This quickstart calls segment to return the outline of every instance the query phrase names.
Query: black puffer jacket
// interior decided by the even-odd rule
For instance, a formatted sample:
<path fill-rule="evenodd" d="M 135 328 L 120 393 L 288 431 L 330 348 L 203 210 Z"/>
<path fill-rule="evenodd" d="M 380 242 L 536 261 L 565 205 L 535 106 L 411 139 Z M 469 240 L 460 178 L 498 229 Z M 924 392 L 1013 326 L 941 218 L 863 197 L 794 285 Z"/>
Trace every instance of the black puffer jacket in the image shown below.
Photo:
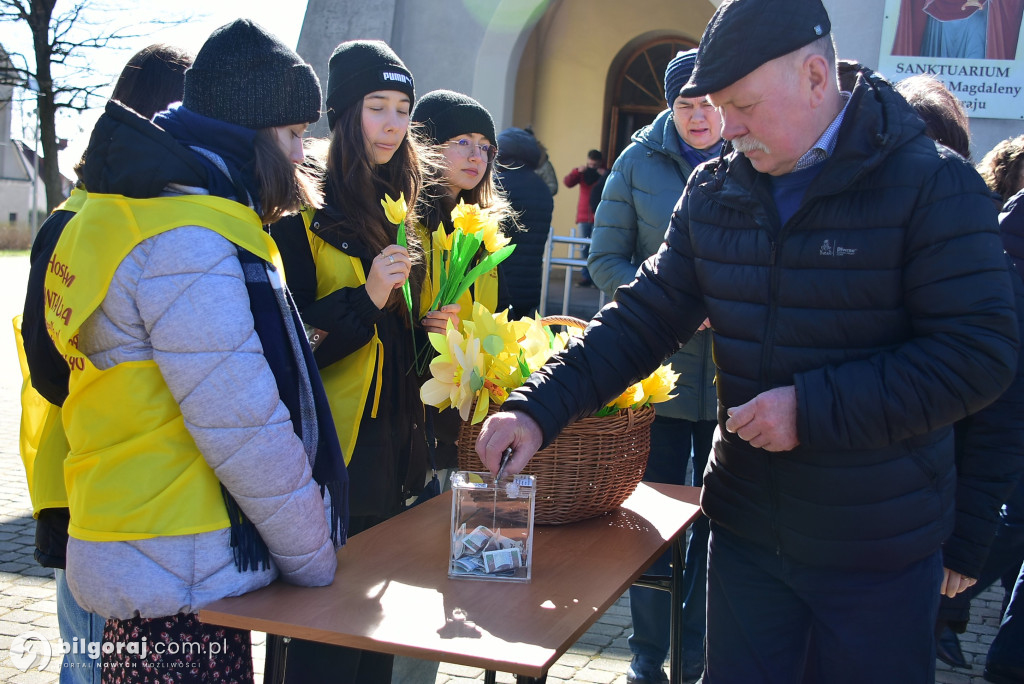
<path fill-rule="evenodd" d="M 1024 467 L 1024 363 L 1019 355 L 1017 370 L 1010 387 L 991 405 L 957 422 L 954 427 L 957 466 L 956 523 L 952 534 L 943 546 L 943 562 L 945 567 L 972 578 L 979 578 L 1000 521 L 999 510 L 1018 484 Z M 1020 276 L 1024 262 L 1021 248 L 1024 237 L 1024 192 L 1008 201 L 999 217 L 1001 235 L 1009 257 L 1017 263 L 1011 277 L 1014 285 L 1020 334 L 1024 340 L 1024 284 Z"/>
<path fill-rule="evenodd" d="M 510 205 L 519 218 L 520 230 L 506 230 L 516 250 L 499 267 L 500 282 L 504 283 L 510 299 L 513 316 L 517 318 L 531 314 L 539 307 L 543 264 L 543 254 L 551 223 L 553 200 L 548 187 L 534 171 L 541 153 L 535 138 L 522 129 L 507 129 L 498 135 L 499 157 L 496 179 L 507 195 Z"/>
<path fill-rule="evenodd" d="M 692 175 L 660 252 L 643 264 L 639 279 L 595 318 L 582 342 L 575 343 L 506 403 L 508 409 L 524 410 L 538 421 L 548 442 L 569 421 L 593 409 L 664 359 L 708 316 L 713 326 L 721 423 L 727 411 L 774 387 L 796 385 L 799 446 L 789 452 L 768 453 L 721 429 L 704 480 L 702 507 L 712 520 L 748 540 L 815 567 L 894 570 L 936 551 L 952 529 L 955 480 L 951 423 L 991 402 L 1006 388 L 1016 367 L 1018 336 L 1012 289 L 989 193 L 978 176 L 961 158 L 942 152 L 923 134 L 921 121 L 884 79 L 869 73 L 858 81 L 834 150 L 791 220 L 780 227 L 767 182 L 742 155 L 731 153 Z"/>
<path fill-rule="evenodd" d="M 1013 260 L 1018 272 L 1024 274 L 1024 189 L 1012 196 L 1005 204 L 999 216 L 1000 228 L 1006 250 Z"/>
<path fill-rule="evenodd" d="M 957 477 L 956 500 L 956 519 L 953 532 L 943 546 L 943 566 L 969 577 L 979 578 L 1000 522 L 999 510 L 1013 492 L 1024 470 L 1024 366 L 1019 355 L 1017 369 L 1010 387 L 994 402 L 980 411 L 956 422 L 954 426 Z M 1020 336 L 1024 339 L 1024 283 L 1016 270 L 1011 275 L 1014 286 Z"/>

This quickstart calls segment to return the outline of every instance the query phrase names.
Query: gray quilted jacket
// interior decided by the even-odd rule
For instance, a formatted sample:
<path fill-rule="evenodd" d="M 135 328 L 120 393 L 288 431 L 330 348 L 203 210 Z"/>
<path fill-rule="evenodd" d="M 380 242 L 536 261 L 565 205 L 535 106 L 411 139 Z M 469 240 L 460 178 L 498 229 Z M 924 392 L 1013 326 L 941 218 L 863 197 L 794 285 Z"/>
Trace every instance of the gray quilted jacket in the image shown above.
<path fill-rule="evenodd" d="M 106 618 L 156 617 L 196 611 L 218 598 L 242 594 L 266 585 L 278 577 L 301 586 L 330 584 L 337 566 L 324 503 L 315 482 L 300 438 L 296 436 L 255 330 L 242 270 L 234 244 L 209 229 L 184 225 L 141 242 L 120 262 L 102 304 L 79 328 L 79 347 L 96 367 L 104 370 L 120 363 L 153 359 L 181 409 L 186 427 L 215 474 L 256 527 L 271 553 L 271 570 L 239 572 L 233 560 L 228 530 L 125 542 L 90 542 L 70 538 L 67 551 L 67 581 L 80 605 Z M 89 191 L 145 198 L 163 194 L 200 193 L 208 174 L 192 153 L 151 122 L 111 100 L 96 125 L 79 173 Z"/>
<path fill-rule="evenodd" d="M 67 579 L 81 606 L 106 618 L 154 617 L 196 611 L 213 600 L 247 592 L 266 585 L 278 575 L 297 585 L 330 584 L 337 564 L 322 500 L 299 438 L 294 434 L 287 409 L 278 397 L 276 384 L 253 327 L 243 275 L 234 245 L 209 229 L 186 225 L 141 242 L 120 264 L 101 307 L 81 326 L 79 347 L 100 370 L 131 361 L 154 359 L 182 411 L 188 429 L 210 466 L 258 529 L 271 552 L 274 569 L 240 572 L 235 566 L 229 544 L 229 530 L 126 542 L 90 542 L 72 538 L 67 549 Z"/>
<path fill-rule="evenodd" d="M 666 109 L 649 125 L 634 133 L 631 143 L 616 160 L 606 181 L 596 213 L 588 262 L 588 268 L 594 283 L 611 298 L 617 288 L 632 281 L 639 265 L 661 247 L 672 212 L 682 193 L 692 168 L 679 154 L 675 127 L 671 110 Z M 692 421 L 716 419 L 717 399 L 714 383 L 715 371 L 711 350 L 711 331 L 700 331 L 670 359 L 673 369 L 680 374 L 675 399 L 655 406 L 658 415 Z"/>

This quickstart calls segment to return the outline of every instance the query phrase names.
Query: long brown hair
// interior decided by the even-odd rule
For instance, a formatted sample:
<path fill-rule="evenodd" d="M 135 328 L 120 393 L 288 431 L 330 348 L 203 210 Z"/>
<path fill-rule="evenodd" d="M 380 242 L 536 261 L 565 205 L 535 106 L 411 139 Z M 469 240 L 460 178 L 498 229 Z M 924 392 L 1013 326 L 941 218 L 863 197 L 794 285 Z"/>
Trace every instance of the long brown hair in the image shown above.
<path fill-rule="evenodd" d="M 304 169 L 293 164 L 281 148 L 278 142 L 275 129 L 268 128 L 257 131 L 254 141 L 254 174 L 259 190 L 259 200 L 261 219 L 266 226 L 304 207 L 319 207 L 322 203 L 322 196 L 317 183 Z"/>
<path fill-rule="evenodd" d="M 406 219 L 408 251 L 414 264 L 409 278 L 415 307 L 425 274 L 423 253 L 414 226 L 417 220 L 416 208 L 424 174 L 419 141 L 407 133 L 390 160 L 385 164 L 378 165 L 371 159 L 362 127 L 362 98 L 339 112 L 327 151 L 324 193 L 329 204 L 333 206 L 341 217 L 338 223 L 325 229 L 336 230 L 345 235 L 356 235 L 374 252 L 380 252 L 387 246 L 395 243 L 397 227 L 388 221 L 380 203 L 385 193 L 396 199 L 403 192 L 409 209 Z M 404 307 L 404 299 L 397 289 L 389 297 L 387 308 Z"/>

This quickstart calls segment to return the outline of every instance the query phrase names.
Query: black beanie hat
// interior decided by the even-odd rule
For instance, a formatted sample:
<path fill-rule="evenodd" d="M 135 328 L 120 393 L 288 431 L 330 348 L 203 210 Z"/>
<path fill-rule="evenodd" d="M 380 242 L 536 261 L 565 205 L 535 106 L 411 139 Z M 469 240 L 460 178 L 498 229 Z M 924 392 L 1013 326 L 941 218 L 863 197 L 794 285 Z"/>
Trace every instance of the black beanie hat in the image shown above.
<path fill-rule="evenodd" d="M 440 145 L 459 135 L 477 132 L 491 142 L 496 142 L 494 123 L 490 114 L 478 101 L 466 95 L 448 90 L 435 90 L 423 96 L 412 113 L 412 120 L 421 124 L 428 140 L 435 145 Z"/>
<path fill-rule="evenodd" d="M 318 78 L 310 65 L 259 25 L 248 19 L 239 19 L 215 30 L 202 46 L 191 67 L 185 72 L 183 106 L 201 115 L 252 129 L 256 129 L 316 122 L 320 117 L 321 92 Z"/>
<path fill-rule="evenodd" d="M 354 40 L 340 43 L 330 58 L 326 97 L 326 104 L 329 127 L 333 130 L 338 113 L 370 93 L 381 90 L 399 91 L 409 96 L 411 106 L 415 101 L 415 91 L 413 77 L 396 53 L 385 42 L 378 40 Z"/>
<path fill-rule="evenodd" d="M 680 93 L 685 97 L 696 97 L 719 91 L 734 83 L 768 62 L 799 49 L 831 33 L 830 19 L 820 0 L 726 0 L 713 15 L 701 38 L 692 75 Z"/>

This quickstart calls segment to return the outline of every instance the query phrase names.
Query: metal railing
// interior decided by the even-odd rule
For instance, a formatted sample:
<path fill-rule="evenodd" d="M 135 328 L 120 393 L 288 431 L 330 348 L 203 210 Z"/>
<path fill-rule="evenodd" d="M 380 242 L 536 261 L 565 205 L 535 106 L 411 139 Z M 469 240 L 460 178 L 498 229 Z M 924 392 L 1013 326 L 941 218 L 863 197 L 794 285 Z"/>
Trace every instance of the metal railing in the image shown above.
<path fill-rule="evenodd" d="M 550 230 L 544 252 L 543 268 L 539 312 L 541 316 L 547 315 L 547 303 L 550 277 L 552 268 L 557 266 L 566 269 L 562 291 L 562 298 L 561 315 L 568 315 L 568 309 L 571 296 L 572 280 L 574 270 L 586 267 L 587 263 L 586 259 L 582 258 L 582 248 L 591 245 L 591 238 L 575 237 L 575 228 L 571 229 L 569 237 L 555 236 L 553 226 Z M 553 255 L 556 245 L 565 245 L 566 257 L 557 257 Z M 605 303 L 605 293 L 600 291 L 598 308 L 602 308 Z"/>

